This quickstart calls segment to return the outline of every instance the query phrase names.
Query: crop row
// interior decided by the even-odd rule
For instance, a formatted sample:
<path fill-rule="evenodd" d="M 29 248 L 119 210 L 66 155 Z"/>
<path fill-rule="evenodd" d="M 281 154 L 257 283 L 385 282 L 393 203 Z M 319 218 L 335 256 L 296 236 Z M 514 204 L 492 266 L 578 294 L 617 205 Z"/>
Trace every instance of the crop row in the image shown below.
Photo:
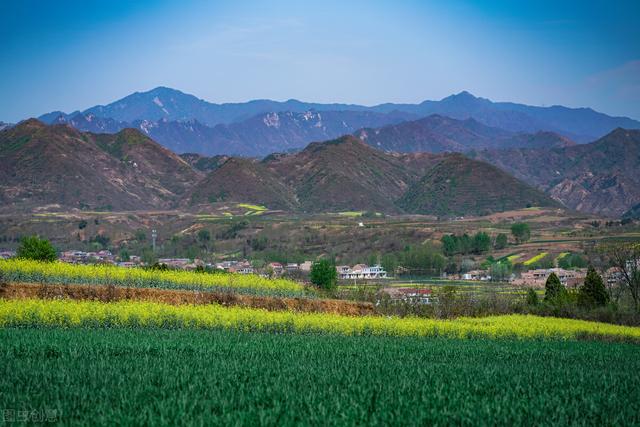
<path fill-rule="evenodd" d="M 539 338 L 570 339 L 585 337 L 604 337 L 635 341 L 640 339 L 640 328 L 576 320 L 524 315 L 514 315 L 448 320 L 370 316 L 353 317 L 327 313 L 299 313 L 288 311 L 268 311 L 261 309 L 234 307 L 225 307 L 218 305 L 189 305 L 175 306 L 156 302 L 122 301 L 107 303 L 95 301 L 23 299 L 19 300 L 0 300 L 0 326 L 82 326 L 161 327 L 172 328 L 231 329 L 247 331 L 263 331 L 309 333 L 324 333 L 346 335 L 435 336 L 458 338 L 479 337 L 535 339 Z"/>
<path fill-rule="evenodd" d="M 111 265 L 98 264 L 92 265 L 77 265 L 58 262 L 48 263 L 29 260 L 16 259 L 0 260 L 0 278 L 12 282 L 31 282 L 61 284 L 104 284 L 120 286 L 177 289 L 204 289 L 227 290 L 238 292 L 287 296 L 303 294 L 303 286 L 297 282 L 283 279 L 269 279 L 254 275 L 224 274 L 171 270 L 163 271 L 134 268 L 124 268 Z"/>

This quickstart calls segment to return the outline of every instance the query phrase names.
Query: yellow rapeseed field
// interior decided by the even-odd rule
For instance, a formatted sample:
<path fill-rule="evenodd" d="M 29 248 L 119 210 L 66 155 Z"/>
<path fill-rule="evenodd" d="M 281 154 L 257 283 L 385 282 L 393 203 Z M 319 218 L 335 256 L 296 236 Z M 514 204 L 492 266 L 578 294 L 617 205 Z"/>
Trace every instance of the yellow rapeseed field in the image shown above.
<path fill-rule="evenodd" d="M 178 270 L 156 271 L 146 270 L 139 268 L 124 268 L 111 265 L 98 264 L 92 265 L 77 265 L 59 262 L 48 263 L 36 261 L 19 259 L 0 260 L 0 272 L 7 281 L 17 281 L 65 284 L 71 283 L 106 284 L 139 287 L 198 288 L 214 288 L 229 289 L 237 291 L 245 290 L 264 291 L 268 293 L 298 293 L 303 291 L 303 286 L 295 281 L 281 279 L 269 279 L 254 275 L 224 274 L 209 274 Z"/>
<path fill-rule="evenodd" d="M 583 337 L 609 337 L 635 340 L 640 339 L 640 328 L 577 320 L 521 315 L 496 316 L 481 318 L 461 318 L 453 320 L 441 320 L 418 318 L 402 318 L 371 316 L 353 317 L 324 313 L 302 313 L 210 305 L 194 305 L 176 306 L 152 302 L 123 301 L 108 303 L 92 301 L 24 299 L 20 300 L 0 300 L 0 326 L 106 326 L 139 327 L 200 328 L 210 329 L 217 328 L 251 331 L 285 331 L 303 333 L 325 333 L 347 335 L 380 335 L 425 337 L 440 336 L 459 338 L 480 337 L 534 339 L 542 338 L 561 339 L 571 339 Z"/>
<path fill-rule="evenodd" d="M 548 252 L 542 252 L 538 254 L 529 259 L 524 262 L 524 265 L 531 265 L 547 256 L 548 254 Z"/>

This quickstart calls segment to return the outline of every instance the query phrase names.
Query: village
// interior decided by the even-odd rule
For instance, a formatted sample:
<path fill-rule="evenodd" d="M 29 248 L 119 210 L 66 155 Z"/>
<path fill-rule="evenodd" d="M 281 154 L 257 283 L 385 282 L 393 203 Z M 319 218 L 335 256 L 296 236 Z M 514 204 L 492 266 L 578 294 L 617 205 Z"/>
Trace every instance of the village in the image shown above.
<path fill-rule="evenodd" d="M 314 261 L 309 260 L 299 263 L 289 263 L 271 262 L 258 266 L 248 260 L 227 260 L 214 263 L 207 263 L 200 259 L 178 258 L 159 258 L 156 263 L 171 269 L 184 270 L 208 269 L 218 271 L 245 275 L 254 274 L 264 277 L 294 277 L 301 280 L 307 279 Z M 530 269 L 517 274 L 513 273 L 503 281 L 515 287 L 543 289 L 549 276 L 553 273 L 567 289 L 577 289 L 584 281 L 587 272 L 586 268 L 567 269 L 555 267 Z M 401 279 L 401 276 L 390 274 L 380 265 L 354 264 L 356 265 L 336 265 L 338 284 L 386 284 Z M 68 250 L 60 253 L 59 260 L 70 264 L 93 264 L 98 263 L 115 265 L 126 268 L 147 266 L 139 255 L 129 255 L 125 261 L 108 250 L 92 252 L 77 250 Z M 471 270 L 463 273 L 455 274 L 442 273 L 438 279 L 451 281 L 490 282 L 495 281 L 488 270 Z M 429 289 L 395 288 L 390 293 L 393 298 L 417 302 L 428 302 L 430 294 Z M 620 272 L 614 268 L 609 268 L 603 275 L 608 284 L 616 283 L 619 279 Z M 0 251 L 0 259 L 8 259 L 16 256 L 15 251 Z"/>

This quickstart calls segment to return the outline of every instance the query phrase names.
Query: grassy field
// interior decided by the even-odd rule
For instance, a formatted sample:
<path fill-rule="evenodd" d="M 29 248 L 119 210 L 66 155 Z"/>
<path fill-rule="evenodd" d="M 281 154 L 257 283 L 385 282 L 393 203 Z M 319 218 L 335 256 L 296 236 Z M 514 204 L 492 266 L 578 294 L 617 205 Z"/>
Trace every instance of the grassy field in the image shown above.
<path fill-rule="evenodd" d="M 141 329 L 92 329 L 0 328 L 0 407 L 17 411 L 55 410 L 59 422 L 68 425 L 445 425 L 635 425 L 640 424 L 640 362 L 637 345 L 594 342 L 429 339 L 252 333 L 218 331 Z"/>

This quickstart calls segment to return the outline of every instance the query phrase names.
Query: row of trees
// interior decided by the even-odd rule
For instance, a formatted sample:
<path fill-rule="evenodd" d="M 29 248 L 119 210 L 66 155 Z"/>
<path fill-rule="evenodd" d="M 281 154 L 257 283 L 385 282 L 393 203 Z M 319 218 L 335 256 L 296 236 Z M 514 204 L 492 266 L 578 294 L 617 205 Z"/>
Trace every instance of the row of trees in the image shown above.
<path fill-rule="evenodd" d="M 576 301 L 579 306 L 587 308 L 591 308 L 604 306 L 609 302 L 610 298 L 602 278 L 597 272 L 593 266 L 589 266 L 586 278 L 583 285 L 578 288 Z M 547 279 L 545 286 L 545 293 L 544 300 L 552 304 L 565 303 L 570 299 L 569 293 L 558 277 L 555 273 L 551 273 Z"/>
<path fill-rule="evenodd" d="M 428 243 L 414 246 L 407 246 L 403 251 L 388 253 L 381 257 L 380 262 L 384 269 L 391 274 L 395 273 L 400 266 L 409 273 L 422 274 L 439 274 L 445 269 L 447 261 L 440 251 Z"/>
<path fill-rule="evenodd" d="M 480 254 L 488 251 L 491 249 L 492 243 L 490 236 L 484 232 L 479 232 L 470 237 L 467 233 L 459 236 L 455 235 L 446 235 L 441 238 L 442 250 L 445 256 L 451 256 L 459 254 L 465 255 L 473 253 L 476 254 Z"/>
<path fill-rule="evenodd" d="M 500 233 L 492 240 L 490 236 L 484 232 L 478 232 L 472 236 L 465 233 L 459 236 L 452 234 L 443 236 L 441 240 L 444 254 L 446 256 L 473 254 L 481 254 L 488 251 L 492 248 L 500 250 L 508 246 L 508 237 L 505 233 Z M 530 226 L 525 223 L 514 223 L 511 228 L 511 233 L 516 243 L 520 244 L 529 240 L 531 236 Z"/>

